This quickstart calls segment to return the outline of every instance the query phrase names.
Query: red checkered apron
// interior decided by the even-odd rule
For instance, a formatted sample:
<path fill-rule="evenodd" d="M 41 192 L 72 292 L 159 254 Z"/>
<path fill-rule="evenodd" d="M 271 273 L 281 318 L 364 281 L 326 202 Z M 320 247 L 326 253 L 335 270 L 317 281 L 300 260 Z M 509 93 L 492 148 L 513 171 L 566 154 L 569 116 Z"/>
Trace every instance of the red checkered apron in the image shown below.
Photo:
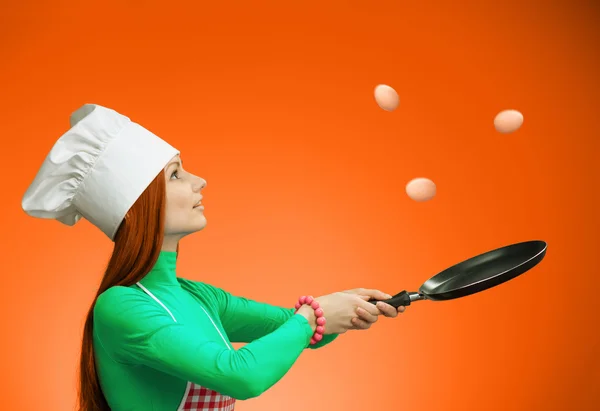
<path fill-rule="evenodd" d="M 234 411 L 235 403 L 235 399 L 189 381 L 186 386 L 186 390 L 177 411 Z M 176 323 L 175 318 L 168 308 L 160 301 L 146 288 L 142 284 L 138 282 L 138 286 L 144 290 L 147 294 L 161 305 L 171 316 Z M 208 317 L 220 335 L 228 349 L 232 349 L 226 341 L 218 328 L 206 310 L 201 307 Z"/>
<path fill-rule="evenodd" d="M 218 411 L 234 411 L 235 399 L 231 397 L 222 395 L 214 391 L 190 382 L 188 382 L 186 393 L 178 411 L 207 411 L 211 410 Z"/>

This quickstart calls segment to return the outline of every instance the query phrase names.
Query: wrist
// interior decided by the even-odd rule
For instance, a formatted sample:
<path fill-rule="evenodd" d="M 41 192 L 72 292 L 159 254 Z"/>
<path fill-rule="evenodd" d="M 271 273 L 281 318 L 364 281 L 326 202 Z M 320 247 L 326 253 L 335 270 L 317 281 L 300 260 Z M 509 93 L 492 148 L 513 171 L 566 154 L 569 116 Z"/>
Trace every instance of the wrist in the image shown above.
<path fill-rule="evenodd" d="M 324 334 L 326 319 L 325 319 L 323 310 L 320 306 L 320 303 L 311 296 L 301 296 L 295 306 L 295 313 L 299 313 L 303 310 L 301 314 L 306 318 L 313 331 L 313 334 L 310 340 L 310 344 L 313 345 L 322 340 Z"/>
<path fill-rule="evenodd" d="M 314 334 L 315 331 L 317 326 L 316 321 L 316 316 L 313 309 L 309 306 L 303 305 L 298 309 L 296 313 L 306 318 L 311 329 Z"/>

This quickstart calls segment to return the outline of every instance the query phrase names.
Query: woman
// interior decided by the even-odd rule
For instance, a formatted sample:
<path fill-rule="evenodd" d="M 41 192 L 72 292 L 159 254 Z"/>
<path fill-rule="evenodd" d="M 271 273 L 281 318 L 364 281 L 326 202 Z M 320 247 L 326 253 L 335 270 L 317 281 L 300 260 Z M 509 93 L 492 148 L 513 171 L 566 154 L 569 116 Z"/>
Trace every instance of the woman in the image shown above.
<path fill-rule="evenodd" d="M 114 249 L 85 323 L 80 366 L 79 407 L 80 411 L 103 410 L 234 410 L 235 400 L 259 396 L 283 377 L 306 348 L 316 349 L 331 343 L 338 335 L 354 329 L 367 329 L 381 315 L 392 317 L 403 311 L 380 302 L 375 306 L 365 300 L 391 298 L 380 291 L 359 289 L 299 300 L 293 308 L 278 307 L 236 296 L 208 284 L 178 277 L 176 268 L 179 241 L 185 236 L 203 229 L 206 224 L 201 198 L 206 182 L 183 168 L 179 151 L 149 131 L 113 110 L 101 106 L 86 104 L 71 115 L 71 130 L 59 138 L 23 198 L 23 209 L 33 217 L 52 218 L 71 226 L 83 217 L 102 230 L 114 243 Z M 232 342 L 248 343 L 235 351 Z"/>

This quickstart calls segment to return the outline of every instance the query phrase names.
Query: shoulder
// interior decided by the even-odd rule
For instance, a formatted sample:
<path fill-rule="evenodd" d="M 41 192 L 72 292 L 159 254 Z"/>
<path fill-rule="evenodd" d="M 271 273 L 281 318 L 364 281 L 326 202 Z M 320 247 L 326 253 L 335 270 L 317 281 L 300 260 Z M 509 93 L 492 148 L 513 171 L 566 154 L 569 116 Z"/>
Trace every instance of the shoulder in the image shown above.
<path fill-rule="evenodd" d="M 149 318 L 157 315 L 162 316 L 163 314 L 160 309 L 141 291 L 134 287 L 120 286 L 113 286 L 108 289 L 99 295 L 94 306 L 94 319 L 95 323 L 101 323 L 115 329 L 124 328 L 129 328 L 135 323 L 140 324 L 145 318 Z"/>
<path fill-rule="evenodd" d="M 143 303 L 144 301 L 143 295 L 133 288 L 124 286 L 112 286 L 98 296 L 94 308 L 94 314 L 103 315 L 110 315 L 117 311 L 119 311 L 122 304 L 126 304 L 128 305 L 138 303 Z"/>
<path fill-rule="evenodd" d="M 98 296 L 94 305 L 93 316 L 93 327 L 95 336 L 112 358 L 119 362 L 130 363 L 135 363 L 139 360 L 139 356 L 150 349 L 152 337 L 159 331 L 168 327 L 177 326 L 166 311 L 136 286 L 113 286 Z"/>

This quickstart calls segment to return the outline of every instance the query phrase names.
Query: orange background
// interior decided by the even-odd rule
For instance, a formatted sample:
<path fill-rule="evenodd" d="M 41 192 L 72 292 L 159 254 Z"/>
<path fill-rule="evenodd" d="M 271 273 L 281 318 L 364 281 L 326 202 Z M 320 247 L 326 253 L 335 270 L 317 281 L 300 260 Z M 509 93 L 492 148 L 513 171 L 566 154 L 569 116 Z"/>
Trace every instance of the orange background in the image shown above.
<path fill-rule="evenodd" d="M 404 289 L 414 291 L 439 270 L 487 250 L 523 240 L 544 239 L 549 251 L 541 264 L 521 277 L 481 294 L 446 302 L 417 301 L 396 319 L 381 318 L 371 330 L 347 333 L 329 347 L 305 353 L 278 384 L 258 398 L 238 402 L 238 411 L 303 410 L 310 402 L 323 410 L 376 409 L 475 410 L 593 410 L 600 400 L 598 265 L 599 42 L 598 9 L 589 2 L 376 1 L 298 2 L 18 1 L 2 2 L 0 33 L 2 44 L 0 126 L 6 199 L 2 204 L 3 258 L 0 410 L 73 410 L 82 324 L 111 251 L 111 242 L 85 220 L 73 227 L 25 216 L 19 201 L 55 140 L 68 129 L 68 115 L 85 102 L 102 104 L 122 112 L 179 148 L 187 168 L 209 181 L 204 196 L 207 228 L 181 242 L 179 276 L 205 281 L 250 298 L 289 306 L 303 293 L 318 295 L 355 287 L 373 287 L 394 294 Z M 422 176 L 432 179 L 439 189 L 435 199 L 425 203 L 412 202 L 403 190 L 410 179 Z M 518 132 L 506 135 L 495 132 L 492 120 L 500 110 L 521 110 L 526 121 Z M 373 100 L 374 86 L 384 83 L 397 89 L 401 104 L 395 112 L 382 111 Z"/>

